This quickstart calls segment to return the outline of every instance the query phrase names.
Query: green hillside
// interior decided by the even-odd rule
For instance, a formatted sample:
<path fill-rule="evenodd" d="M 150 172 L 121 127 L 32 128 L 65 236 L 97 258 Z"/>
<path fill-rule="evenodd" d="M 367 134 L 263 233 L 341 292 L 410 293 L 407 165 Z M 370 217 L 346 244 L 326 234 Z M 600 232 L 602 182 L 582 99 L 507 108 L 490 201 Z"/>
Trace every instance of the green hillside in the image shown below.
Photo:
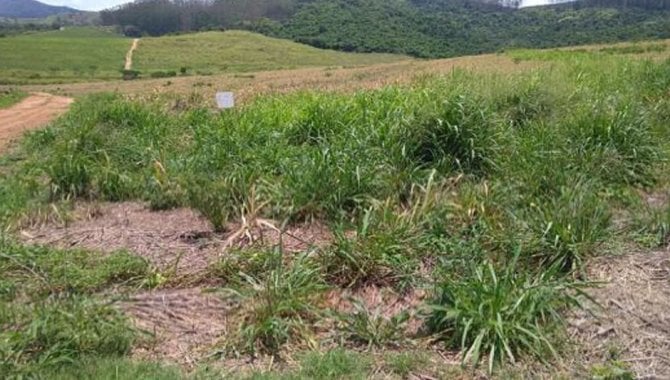
<path fill-rule="evenodd" d="M 170 36 L 155 38 L 143 38 L 135 55 L 133 68 L 149 75 L 158 71 L 178 71 L 182 68 L 187 68 L 190 73 L 203 74 L 214 73 L 255 71 L 316 66 L 345 66 L 362 65 L 396 61 L 408 58 L 403 56 L 387 54 L 357 54 L 323 50 L 285 40 L 267 37 L 254 33 L 242 31 L 228 31 L 224 32 L 210 32 L 177 36 Z"/>
<path fill-rule="evenodd" d="M 134 3 L 100 14 L 104 24 L 124 26 L 128 33 L 158 35 L 177 32 L 225 28 L 245 28 L 272 36 L 290 39 L 322 48 L 361 52 L 386 52 L 408 54 L 421 57 L 445 57 L 498 51 L 510 47 L 539 48 L 645 39 L 670 38 L 670 2 L 665 0 L 583 0 L 567 4 L 519 9 L 504 7 L 487 0 L 286 0 L 279 1 L 259 0 L 223 0 L 210 3 L 191 1 L 146 0 L 139 3 Z"/>
<path fill-rule="evenodd" d="M 517 10 L 470 4 L 464 2 L 440 0 L 387 1 L 383 0 L 319 0 L 303 7 L 288 21 L 272 32 L 279 35 L 319 47 L 351 51 L 404 53 L 422 57 L 442 57 L 492 52 L 511 47 L 540 48 L 577 45 L 582 44 L 670 37 L 670 10 L 649 10 L 642 8 L 623 8 L 611 6 L 589 6 L 577 7 L 571 4 L 548 7 L 539 7 Z"/>

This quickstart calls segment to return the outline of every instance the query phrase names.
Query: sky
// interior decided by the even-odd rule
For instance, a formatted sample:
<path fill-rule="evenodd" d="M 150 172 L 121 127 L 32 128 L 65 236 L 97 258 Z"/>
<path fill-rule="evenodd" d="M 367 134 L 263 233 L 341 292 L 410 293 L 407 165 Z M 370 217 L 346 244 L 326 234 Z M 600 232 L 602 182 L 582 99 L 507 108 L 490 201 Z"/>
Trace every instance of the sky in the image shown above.
<path fill-rule="evenodd" d="M 63 5 L 71 7 L 77 9 L 82 10 L 97 11 L 121 4 L 129 2 L 131 0 L 37 0 L 43 3 L 54 5 Z"/>

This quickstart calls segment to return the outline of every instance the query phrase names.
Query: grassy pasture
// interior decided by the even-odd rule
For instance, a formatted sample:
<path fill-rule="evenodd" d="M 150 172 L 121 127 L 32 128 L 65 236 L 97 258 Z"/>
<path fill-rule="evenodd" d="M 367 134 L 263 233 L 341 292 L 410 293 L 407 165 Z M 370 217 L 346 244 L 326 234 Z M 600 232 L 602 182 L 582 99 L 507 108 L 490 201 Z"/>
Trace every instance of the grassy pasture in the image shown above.
<path fill-rule="evenodd" d="M 317 66 L 356 66 L 398 61 L 410 58 L 401 55 L 385 54 L 357 54 L 318 49 L 286 40 L 266 37 L 259 34 L 242 31 L 228 31 L 224 32 L 210 32 L 153 38 L 142 38 L 134 60 L 134 68 L 146 74 L 157 71 L 179 71 L 182 67 L 194 74 L 215 74 L 235 72 L 247 72 Z"/>
<path fill-rule="evenodd" d="M 0 323 L 11 328 L 0 330 L 0 355 L 8 358 L 5 374 L 60 373 L 64 378 L 107 376 L 113 372 L 179 379 L 188 375 L 174 369 L 124 360 L 136 336 L 121 315 L 96 303 L 109 295 L 99 291 L 117 285 L 121 291 L 158 286 L 156 271 L 146 262 L 124 251 L 103 259 L 84 251 L 26 247 L 13 241 L 17 223 L 47 215 L 77 200 L 104 201 L 142 200 L 158 211 L 185 206 L 199 211 L 220 231 L 236 220 L 261 217 L 291 224 L 311 220 L 323 221 L 334 233 L 329 245 L 290 256 L 278 249 L 260 248 L 223 255 L 208 275 L 234 289 L 239 308 L 229 317 L 234 322 L 215 350 L 223 357 L 258 357 L 274 355 L 298 366 L 262 378 L 361 378 L 381 374 L 403 379 L 418 369 L 411 364 L 428 359 L 392 355 L 375 364 L 371 353 L 400 349 L 406 356 L 427 338 L 407 333 L 407 315 L 381 316 L 361 304 L 349 313 L 334 313 L 325 306 L 328 292 L 377 286 L 402 295 L 424 289 L 429 295 L 411 312 L 435 346 L 462 354 L 464 363 L 506 379 L 509 363 L 546 360 L 561 367 L 560 357 L 578 353 L 568 367 L 557 368 L 568 378 L 590 377 L 589 357 L 579 350 L 566 349 L 564 312 L 581 306 L 579 295 L 592 284 L 582 280 L 586 261 L 636 243 L 658 248 L 670 238 L 670 208 L 667 204 L 650 213 L 643 194 L 667 191 L 670 60 L 643 60 L 627 52 L 551 55 L 550 64 L 506 71 L 449 70 L 445 75 L 425 75 L 406 82 L 344 93 L 306 90 L 258 97 L 230 112 L 216 112 L 196 101 L 179 110 L 160 96 L 138 101 L 114 93 L 82 98 L 65 117 L 28 137 L 17 151 L 0 161 L 0 220 L 7 235 L 0 248 Z M 72 326 L 69 316 L 95 315 L 76 330 L 64 327 L 58 338 L 47 321 L 55 318 L 56 326 Z M 27 303 L 41 316 L 29 324 Z M 543 377 L 533 366 L 519 377 Z M 342 346 L 333 351 L 314 352 L 314 347 Z M 449 377 L 440 365 L 431 377 Z M 328 337 L 323 337 L 320 323 L 327 323 Z"/>
<path fill-rule="evenodd" d="M 170 72 L 181 75 L 182 67 L 189 74 L 217 74 L 306 67 L 356 66 L 410 59 L 404 56 L 388 54 L 357 54 L 322 50 L 284 40 L 265 37 L 257 34 L 239 31 L 226 31 L 142 39 L 134 57 L 133 68 L 142 72 L 142 77 L 149 78 L 153 74 L 166 74 Z M 24 34 L 0 39 L 0 85 L 10 85 L 36 83 L 57 83 L 88 82 L 120 79 L 126 53 L 131 46 L 132 40 L 113 33 L 110 29 L 74 27 L 63 30 Z"/>
<path fill-rule="evenodd" d="M 130 40 L 114 34 L 106 29 L 90 28 L 72 28 L 62 31 L 53 31 L 12 36 L 0 39 L 0 84 L 50 83 L 60 83 L 90 81 L 106 79 L 117 79 L 121 76 L 119 72 L 123 67 L 125 54 L 130 46 Z"/>

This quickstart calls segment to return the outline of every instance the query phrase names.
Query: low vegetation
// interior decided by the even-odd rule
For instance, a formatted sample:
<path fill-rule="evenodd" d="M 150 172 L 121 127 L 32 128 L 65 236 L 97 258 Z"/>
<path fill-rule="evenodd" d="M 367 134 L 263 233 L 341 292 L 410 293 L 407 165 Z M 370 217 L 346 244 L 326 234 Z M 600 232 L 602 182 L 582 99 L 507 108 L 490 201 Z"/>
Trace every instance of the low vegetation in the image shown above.
<path fill-rule="evenodd" d="M 328 244 L 294 254 L 275 246 L 236 250 L 210 266 L 208 274 L 235 297 L 234 321 L 216 350 L 219 358 L 272 356 L 277 362 L 295 357 L 301 364 L 285 373 L 288 378 L 363 378 L 376 368 L 368 358 L 345 350 L 370 351 L 409 347 L 418 340 L 459 351 L 464 364 L 498 374 L 508 364 L 535 357 L 551 362 L 565 353 L 564 313 L 587 302 L 583 272 L 585 260 L 605 252 L 604 247 L 637 240 L 658 244 L 668 238 L 668 211 L 644 218 L 642 190 L 652 191 L 666 175 L 670 61 L 641 60 L 610 53 L 551 57 L 553 66 L 512 74 L 478 74 L 457 70 L 446 76 L 426 76 L 409 85 L 359 91 L 353 94 L 308 92 L 261 97 L 241 108 L 220 112 L 200 107 L 177 112 L 159 99 L 138 103 L 115 94 L 94 95 L 76 103 L 68 114 L 44 130 L 32 133 L 11 157 L 0 162 L 0 218 L 9 235 L 33 216 L 78 201 L 144 201 L 154 209 L 188 207 L 199 211 L 218 231 L 227 231 L 233 221 L 272 220 L 279 227 L 317 220 L 328 225 L 334 235 Z M 0 272 L 3 283 L 1 352 L 11 374 L 45 371 L 90 371 L 127 353 L 135 336 L 118 313 L 101 302 L 109 296 L 100 291 L 117 285 L 120 291 L 154 286 L 155 269 L 126 251 L 98 258 L 86 252 L 27 247 L 8 239 L 1 249 Z M 333 294 L 372 288 L 408 297 L 423 289 L 428 295 L 397 313 L 384 314 L 354 298 L 349 309 L 334 305 Z M 404 356 L 391 356 L 379 367 L 403 377 L 416 370 Z M 122 370 L 137 374 L 143 368 L 123 361 Z M 180 378 L 177 369 L 154 368 L 159 373 Z M 33 307 L 41 317 L 28 321 L 24 315 Z"/>
<path fill-rule="evenodd" d="M 9 89 L 4 91 L 0 91 L 0 109 L 9 107 L 19 102 L 24 99 L 28 95 L 24 92 L 16 89 Z"/>

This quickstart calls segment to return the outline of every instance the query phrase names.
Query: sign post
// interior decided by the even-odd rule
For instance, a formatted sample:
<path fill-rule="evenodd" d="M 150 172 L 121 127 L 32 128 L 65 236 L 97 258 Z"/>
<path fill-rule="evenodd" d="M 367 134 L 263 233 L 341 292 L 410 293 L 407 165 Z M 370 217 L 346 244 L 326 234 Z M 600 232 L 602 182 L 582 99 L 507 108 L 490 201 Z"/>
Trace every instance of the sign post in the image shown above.
<path fill-rule="evenodd" d="M 216 94 L 216 98 L 217 104 L 219 109 L 227 109 L 234 108 L 235 104 L 234 95 L 232 92 L 217 92 Z"/>

